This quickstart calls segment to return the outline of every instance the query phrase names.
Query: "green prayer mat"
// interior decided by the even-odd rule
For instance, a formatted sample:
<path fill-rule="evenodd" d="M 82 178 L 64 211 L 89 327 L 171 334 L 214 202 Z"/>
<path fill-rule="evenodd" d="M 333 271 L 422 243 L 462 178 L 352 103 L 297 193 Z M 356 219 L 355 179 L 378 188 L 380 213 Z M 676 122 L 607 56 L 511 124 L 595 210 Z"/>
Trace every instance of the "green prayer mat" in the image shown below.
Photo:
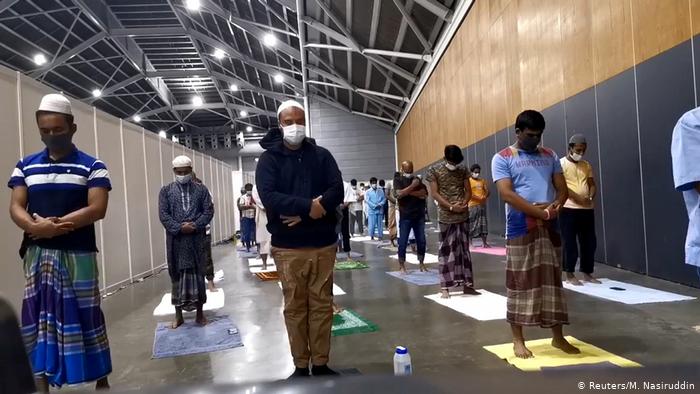
<path fill-rule="evenodd" d="M 364 269 L 369 268 L 369 266 L 365 263 L 357 261 L 351 261 L 353 260 L 349 261 L 337 261 L 335 265 L 335 270 L 343 270 Z"/>
<path fill-rule="evenodd" d="M 336 336 L 349 335 L 359 333 L 375 332 L 379 329 L 377 325 L 363 318 L 351 310 L 345 309 L 340 314 L 336 314 L 333 316 L 332 331 L 332 336 Z"/>

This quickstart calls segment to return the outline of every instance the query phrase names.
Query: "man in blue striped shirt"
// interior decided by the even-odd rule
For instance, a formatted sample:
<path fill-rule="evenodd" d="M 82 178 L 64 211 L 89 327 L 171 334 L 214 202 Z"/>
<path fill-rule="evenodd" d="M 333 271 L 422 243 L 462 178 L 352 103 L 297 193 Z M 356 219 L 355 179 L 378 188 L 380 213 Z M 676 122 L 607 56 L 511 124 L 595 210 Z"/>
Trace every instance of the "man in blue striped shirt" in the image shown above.
<path fill-rule="evenodd" d="M 77 129 L 69 100 L 60 94 L 50 94 L 43 97 L 36 116 L 39 133 L 47 149 L 19 160 L 8 184 L 12 191 L 10 212 L 13 222 L 25 232 L 20 254 L 23 258 L 26 282 L 22 310 L 22 333 L 40 392 L 48 392 L 48 385 L 57 386 L 97 381 L 97 388 L 109 388 L 107 376 L 112 370 L 110 352 L 103 315 L 100 304 L 94 223 L 105 217 L 111 185 L 108 172 L 104 163 L 77 149 L 71 141 Z"/>

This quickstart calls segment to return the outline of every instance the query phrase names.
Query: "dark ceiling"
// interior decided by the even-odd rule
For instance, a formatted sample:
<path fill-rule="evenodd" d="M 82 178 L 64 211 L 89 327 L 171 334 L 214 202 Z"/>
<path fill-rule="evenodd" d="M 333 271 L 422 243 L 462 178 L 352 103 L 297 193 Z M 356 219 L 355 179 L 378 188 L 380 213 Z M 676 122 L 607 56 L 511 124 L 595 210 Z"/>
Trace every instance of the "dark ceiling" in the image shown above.
<path fill-rule="evenodd" d="M 299 21 L 294 0 L 0 0 L 0 62 L 118 117 L 133 120 L 137 115 L 144 127 L 153 131 L 164 130 L 171 134 L 216 134 L 242 131 L 253 138 L 276 123 L 275 111 L 281 100 L 303 96 L 306 86 L 308 94 L 338 108 L 392 124 L 397 122 L 442 31 L 450 22 L 456 0 L 301 0 L 304 10 Z M 298 30 L 300 22 L 304 29 L 304 49 L 300 51 Z M 38 65 L 34 60 L 37 54 L 44 54 L 46 64 Z M 277 39 L 275 45 L 265 45 L 270 33 Z M 93 97 L 93 90 L 100 90 L 100 97 Z M 199 9 L 191 10 L 192 3 L 199 3 Z M 201 104 L 192 101 L 195 96 L 201 97 Z M 305 86 L 302 74 L 305 70 L 307 78 Z M 302 65 L 302 52 L 307 64 Z"/>

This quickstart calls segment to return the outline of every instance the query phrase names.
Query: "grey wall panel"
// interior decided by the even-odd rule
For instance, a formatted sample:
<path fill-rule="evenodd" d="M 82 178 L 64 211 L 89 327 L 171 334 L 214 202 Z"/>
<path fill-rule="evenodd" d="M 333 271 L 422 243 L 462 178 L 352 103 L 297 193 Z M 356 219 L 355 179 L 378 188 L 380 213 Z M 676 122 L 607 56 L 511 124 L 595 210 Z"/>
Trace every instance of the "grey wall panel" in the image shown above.
<path fill-rule="evenodd" d="M 332 153 L 338 164 L 345 180 L 355 179 L 368 179 L 373 176 L 385 179 L 391 179 L 395 168 L 394 137 L 390 126 L 361 116 L 350 114 L 311 99 L 310 106 L 310 117 L 313 135 L 319 145 L 324 147 Z"/>
<path fill-rule="evenodd" d="M 0 237 L 0 258 L 2 258 L 2 275 L 0 275 L 0 295 L 9 301 L 14 308 L 19 314 L 24 286 L 22 265 L 18 252 L 22 237 L 22 231 L 14 225 L 6 208 L 10 205 L 11 190 L 4 186 L 0 196 L 0 205 L 3 209 L 0 224 L 0 233 L 4 236 Z M 19 108 L 18 107 L 16 74 L 10 70 L 0 67 L 0 117 L 3 121 L 4 130 L 0 150 L 0 169 L 2 169 L 3 181 L 8 180 L 20 157 L 20 141 L 18 121 Z M 37 133 L 33 138 L 39 138 Z"/>
<path fill-rule="evenodd" d="M 596 91 L 591 88 L 567 99 L 565 107 L 566 117 L 566 138 L 567 148 L 561 151 L 557 152 L 560 157 L 566 157 L 568 150 L 568 139 L 575 134 L 582 134 L 586 137 L 587 143 L 587 151 L 585 156 L 585 160 L 589 161 L 594 171 L 597 173 L 600 167 L 596 119 Z M 598 241 L 598 246 L 596 250 L 596 261 L 605 261 L 605 251 L 602 208 L 600 198 L 597 197 L 595 209 L 596 233 Z"/>
<path fill-rule="evenodd" d="M 670 151 L 671 136 L 674 126 L 681 115 L 694 107 L 693 68 L 690 42 L 685 42 L 637 66 L 637 78 L 640 134 L 641 138 L 644 199 L 646 219 L 648 265 L 648 274 L 684 283 L 698 283 L 691 266 L 684 264 L 684 239 L 688 221 L 682 195 L 674 191 Z"/>
<path fill-rule="evenodd" d="M 144 142 L 145 156 L 147 159 L 146 167 L 147 187 L 147 196 L 149 209 L 150 225 L 150 240 L 153 259 L 153 266 L 158 267 L 165 263 L 165 250 L 163 246 L 165 243 L 165 235 L 159 219 L 158 202 L 159 193 L 162 186 L 161 177 L 161 162 L 159 144 L 160 137 L 149 132 L 144 132 Z"/>
<path fill-rule="evenodd" d="M 222 184 L 223 180 L 222 171 L 222 165 L 220 161 L 216 161 L 216 193 L 215 195 L 218 202 L 223 202 L 222 191 Z M 217 241 L 218 242 L 222 240 L 225 226 L 224 225 L 224 217 L 222 209 L 217 209 L 215 212 L 219 224 L 218 228 L 219 230 L 218 234 Z"/>
<path fill-rule="evenodd" d="M 204 167 L 207 174 L 204 182 L 208 187 L 211 193 L 215 194 L 216 187 L 215 182 L 215 178 L 213 161 L 215 161 L 210 157 L 205 160 Z M 214 216 L 211 222 L 211 236 L 214 241 L 218 235 L 218 231 L 217 226 L 218 224 L 216 216 Z"/>
<path fill-rule="evenodd" d="M 565 107 L 563 101 L 541 111 L 545 119 L 546 123 L 545 131 L 543 135 L 543 146 L 553 149 L 559 156 L 565 149 L 567 140 L 566 137 L 566 132 Z"/>
<path fill-rule="evenodd" d="M 104 243 L 103 250 L 105 265 L 105 288 L 130 279 L 129 255 L 125 251 L 128 235 L 126 229 L 126 221 L 128 217 L 125 205 L 124 173 L 121 148 L 122 144 L 119 120 L 106 114 L 99 114 L 97 121 L 97 138 L 100 157 L 105 163 L 109 171 L 112 184 L 112 188 L 107 215 L 103 222 L 103 229 Z"/>
<path fill-rule="evenodd" d="M 597 86 L 598 116 L 598 123 L 600 142 L 600 159 L 602 175 L 598 182 L 602 185 L 604 207 L 607 260 L 608 264 L 643 273 L 646 269 L 645 259 L 639 160 L 634 77 L 633 70 L 628 70 L 602 83 Z"/>
<path fill-rule="evenodd" d="M 45 148 L 39 134 L 35 114 L 39 106 L 42 97 L 46 94 L 56 92 L 32 79 L 23 75 L 21 78 L 21 94 L 22 120 L 23 142 L 24 156 L 37 152 Z"/>
<path fill-rule="evenodd" d="M 500 235 L 505 235 L 505 204 L 499 194 L 495 183 L 493 183 L 493 179 L 491 171 L 491 163 L 494 155 L 501 150 L 509 146 L 508 137 L 512 130 L 507 128 L 496 133 L 496 143 L 493 153 L 487 159 L 486 163 L 482 165 L 482 169 L 484 166 L 488 167 L 490 176 L 488 180 L 488 187 L 491 194 L 489 199 L 495 201 L 497 205 L 497 215 L 489 218 L 489 223 L 490 231 Z"/>
<path fill-rule="evenodd" d="M 73 99 L 70 99 L 74 116 L 74 121 L 78 127 L 73 139 L 74 144 L 81 150 L 92 156 L 96 156 L 96 147 L 94 121 L 94 109 L 86 104 Z"/>
<path fill-rule="evenodd" d="M 145 163 L 143 152 L 143 138 L 142 129 L 124 122 L 123 131 L 126 186 L 128 205 L 129 234 L 132 270 L 132 278 L 136 279 L 145 276 L 150 273 L 151 265 L 150 244 L 148 230 L 149 222 L 147 194 L 148 186 L 146 182 Z"/>

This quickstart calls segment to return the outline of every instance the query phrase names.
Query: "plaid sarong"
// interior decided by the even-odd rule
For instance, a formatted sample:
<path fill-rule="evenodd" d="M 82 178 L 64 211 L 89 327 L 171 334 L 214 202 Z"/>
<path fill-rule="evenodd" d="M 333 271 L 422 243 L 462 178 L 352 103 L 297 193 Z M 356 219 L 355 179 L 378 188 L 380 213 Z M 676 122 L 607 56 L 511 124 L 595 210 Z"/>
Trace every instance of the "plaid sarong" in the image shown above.
<path fill-rule="evenodd" d="M 472 265 L 469 248 L 468 221 L 463 222 L 451 224 L 439 223 L 440 229 L 440 246 L 438 255 L 439 259 L 439 270 L 442 289 L 462 285 L 473 286 L 473 276 Z"/>
<path fill-rule="evenodd" d="M 180 271 L 178 280 L 172 282 L 171 302 L 174 306 L 179 307 L 186 311 L 194 311 L 197 307 L 198 303 L 205 304 L 207 299 L 205 281 L 205 277 L 199 273 L 197 269 L 185 269 Z"/>
<path fill-rule="evenodd" d="M 488 234 L 488 222 L 486 208 L 484 205 L 477 205 L 475 206 L 469 207 L 469 225 L 470 230 L 469 232 L 471 238 L 480 238 Z"/>
<path fill-rule="evenodd" d="M 561 276 L 561 238 L 554 224 L 537 221 L 536 225 L 529 226 L 528 233 L 521 237 L 507 240 L 506 246 L 507 254 L 507 270 L 506 274 L 507 296 L 507 321 L 512 324 L 524 326 L 540 326 L 546 328 L 568 323 L 568 317 L 565 298 L 562 287 Z"/>
<path fill-rule="evenodd" d="M 40 248 L 36 246 L 31 246 L 24 257 L 25 288 L 22 309 L 22 332 L 24 343 L 35 375 L 45 375 L 52 386 L 57 386 L 94 381 L 107 376 L 112 370 L 110 351 L 103 314 L 100 308 L 101 299 L 99 290 L 96 254 L 92 252 L 73 252 Z"/>

